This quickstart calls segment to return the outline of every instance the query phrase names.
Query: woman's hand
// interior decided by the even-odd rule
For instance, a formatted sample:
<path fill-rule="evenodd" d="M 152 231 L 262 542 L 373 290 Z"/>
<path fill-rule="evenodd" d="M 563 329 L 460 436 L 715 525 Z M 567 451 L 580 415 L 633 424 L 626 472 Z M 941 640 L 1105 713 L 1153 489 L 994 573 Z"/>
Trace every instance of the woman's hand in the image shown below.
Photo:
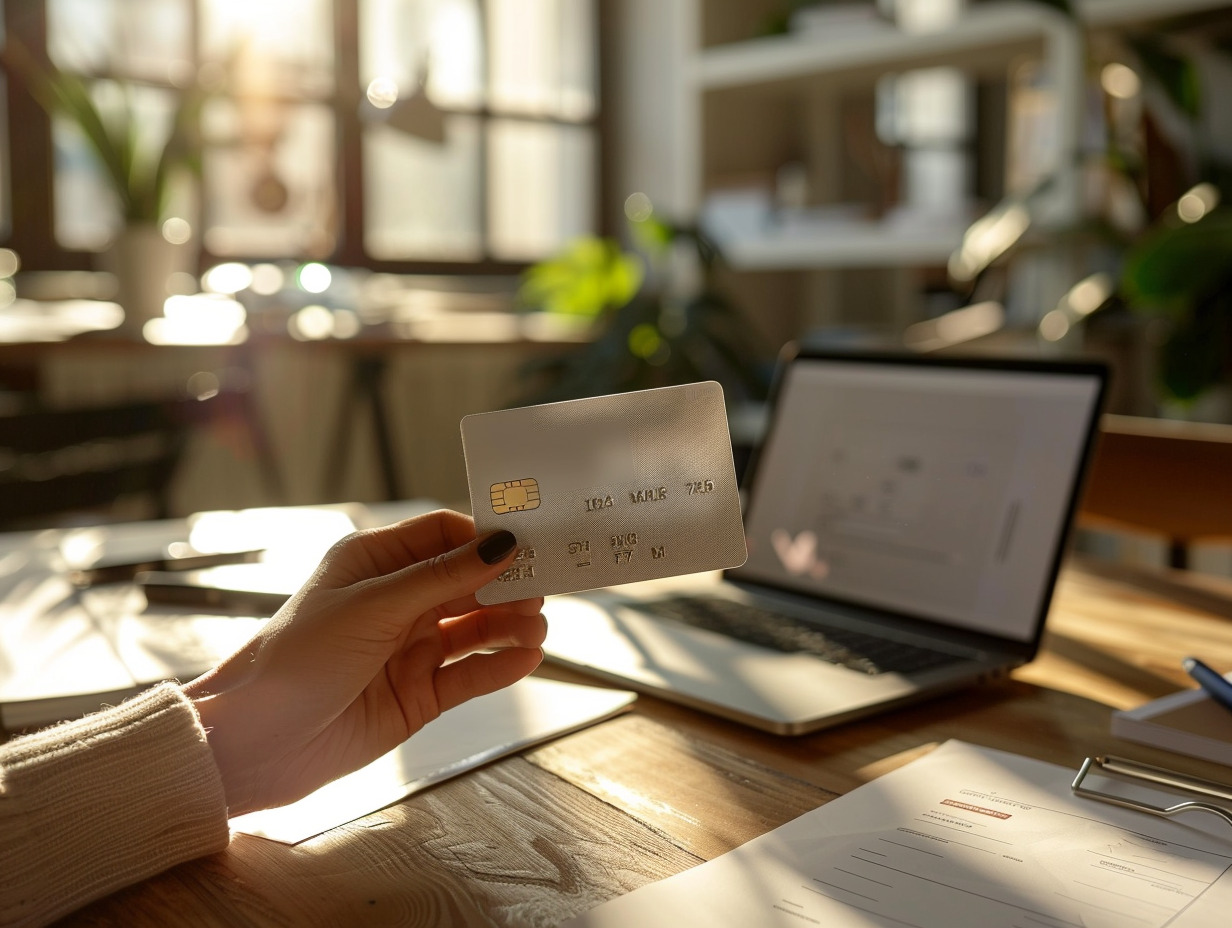
<path fill-rule="evenodd" d="M 288 803 L 388 752 L 442 712 L 466 700 L 505 687 L 529 674 L 539 663 L 546 630 L 541 598 L 485 607 L 478 605 L 473 593 L 505 570 L 514 557 L 516 539 L 506 531 L 476 539 L 470 517 L 440 510 L 390 526 L 353 534 L 332 547 L 309 581 L 239 652 L 183 688 L 197 707 L 223 777 L 231 815 Z"/>

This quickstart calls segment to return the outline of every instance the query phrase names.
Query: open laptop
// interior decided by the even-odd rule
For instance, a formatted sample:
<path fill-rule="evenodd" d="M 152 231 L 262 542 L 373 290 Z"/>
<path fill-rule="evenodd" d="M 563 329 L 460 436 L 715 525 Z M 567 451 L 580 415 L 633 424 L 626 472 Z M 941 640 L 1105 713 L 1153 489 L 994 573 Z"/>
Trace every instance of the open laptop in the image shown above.
<path fill-rule="evenodd" d="M 547 659 L 779 734 L 807 732 L 1006 673 L 1037 652 L 1107 382 L 1101 364 L 802 352 L 786 357 L 780 367 L 766 433 L 745 481 L 748 561 L 722 575 L 698 575 L 548 599 Z"/>

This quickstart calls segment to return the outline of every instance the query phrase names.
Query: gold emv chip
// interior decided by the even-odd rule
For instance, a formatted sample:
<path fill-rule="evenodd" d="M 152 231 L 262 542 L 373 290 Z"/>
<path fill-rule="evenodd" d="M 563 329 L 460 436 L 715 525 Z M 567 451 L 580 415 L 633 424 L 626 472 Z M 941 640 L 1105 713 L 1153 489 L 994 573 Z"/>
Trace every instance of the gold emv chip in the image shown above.
<path fill-rule="evenodd" d="M 540 504 L 539 486 L 535 478 L 525 478 L 491 485 L 490 494 L 492 509 L 496 514 L 500 514 L 536 509 Z"/>

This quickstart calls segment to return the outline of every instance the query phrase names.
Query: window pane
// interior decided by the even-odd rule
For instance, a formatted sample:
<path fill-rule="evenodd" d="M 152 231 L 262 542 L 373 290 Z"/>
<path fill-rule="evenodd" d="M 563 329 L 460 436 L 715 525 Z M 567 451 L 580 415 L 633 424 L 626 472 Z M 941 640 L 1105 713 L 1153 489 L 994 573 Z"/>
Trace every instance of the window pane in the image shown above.
<path fill-rule="evenodd" d="M 121 223 L 120 201 L 94 150 L 76 123 L 58 114 L 53 121 L 53 141 L 55 149 L 55 231 L 57 240 L 68 249 L 98 250 L 104 247 Z M 176 105 L 176 92 L 145 86 L 135 86 L 100 80 L 92 83 L 91 95 L 102 117 L 114 126 L 130 125 L 136 127 L 135 153 L 129 174 L 132 190 L 144 190 L 151 181 L 170 129 Z"/>
<path fill-rule="evenodd" d="M 589 118 L 596 109 L 596 39 L 594 0 L 487 0 L 491 56 L 491 104 L 494 110 L 581 120 Z"/>
<path fill-rule="evenodd" d="M 192 73 L 191 14 L 188 0 L 48 0 L 48 53 L 61 68 L 87 73 L 110 72 L 125 76 L 176 82 L 187 79 Z"/>
<path fill-rule="evenodd" d="M 365 88 L 376 78 L 392 79 L 403 99 L 416 90 L 427 72 L 427 87 L 430 99 L 439 106 L 474 110 L 483 103 L 482 38 L 477 0 L 364 0 L 361 6 L 360 75 Z"/>
<path fill-rule="evenodd" d="M 53 121 L 54 169 L 54 226 L 56 239 L 61 246 L 74 250 L 102 250 L 120 225 L 120 212 L 118 203 L 81 131 L 73 121 L 57 116 Z"/>
<path fill-rule="evenodd" d="M 594 231 L 594 144 L 592 131 L 584 128 L 508 120 L 493 120 L 489 132 L 490 187 L 489 214 L 491 252 L 501 258 L 512 260 L 537 260 L 555 251 L 573 237 Z"/>
<path fill-rule="evenodd" d="M 239 106 L 229 101 L 217 101 L 206 108 L 205 121 L 207 145 L 204 169 L 206 218 L 205 245 L 215 254 L 264 257 L 329 255 L 335 245 L 335 152 L 333 112 L 326 106 L 316 104 L 294 105 L 265 102 L 261 107 Z"/>
<path fill-rule="evenodd" d="M 482 245 L 479 198 L 480 180 L 479 128 L 475 118 L 456 116 L 447 118 L 444 144 L 425 141 L 383 124 L 365 129 L 364 150 L 365 180 L 365 242 L 368 253 L 379 259 L 431 258 L 464 260 L 480 258 Z"/>
<path fill-rule="evenodd" d="M 201 0 L 202 48 L 204 60 L 225 65 L 235 91 L 246 93 L 326 95 L 332 93 L 334 64 L 332 0 Z"/>

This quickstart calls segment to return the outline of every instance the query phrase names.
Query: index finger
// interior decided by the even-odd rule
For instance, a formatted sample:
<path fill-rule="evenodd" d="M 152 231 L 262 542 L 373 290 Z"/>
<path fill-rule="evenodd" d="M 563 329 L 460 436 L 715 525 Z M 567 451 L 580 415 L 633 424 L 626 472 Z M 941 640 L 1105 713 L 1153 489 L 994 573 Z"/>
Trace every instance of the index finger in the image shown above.
<path fill-rule="evenodd" d="M 358 532 L 346 538 L 327 554 L 329 569 L 326 574 L 338 585 L 347 585 L 362 580 L 383 576 L 460 547 L 475 538 L 474 522 L 469 516 L 450 510 L 437 510 L 389 525 Z"/>

